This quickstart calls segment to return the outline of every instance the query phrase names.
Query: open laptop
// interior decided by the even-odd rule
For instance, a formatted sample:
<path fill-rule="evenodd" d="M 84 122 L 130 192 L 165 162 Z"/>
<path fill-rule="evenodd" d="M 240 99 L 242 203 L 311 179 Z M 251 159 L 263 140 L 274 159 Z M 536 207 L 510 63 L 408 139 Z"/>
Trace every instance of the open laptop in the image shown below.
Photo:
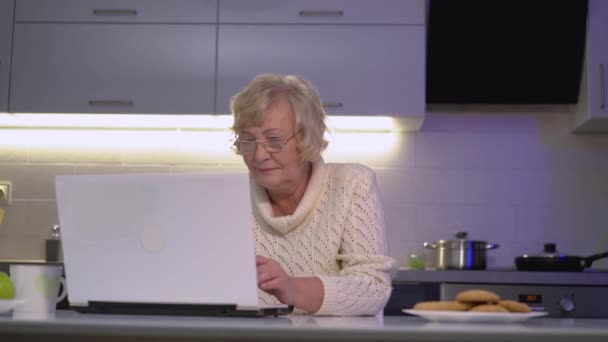
<path fill-rule="evenodd" d="M 254 245 L 248 175 L 243 172 L 222 173 L 166 174 L 61 175 L 55 179 L 57 201 L 69 303 L 74 310 L 82 312 L 128 314 L 254 316 L 282 315 L 290 313 L 294 308 L 287 305 L 260 306 L 258 300 Z"/>

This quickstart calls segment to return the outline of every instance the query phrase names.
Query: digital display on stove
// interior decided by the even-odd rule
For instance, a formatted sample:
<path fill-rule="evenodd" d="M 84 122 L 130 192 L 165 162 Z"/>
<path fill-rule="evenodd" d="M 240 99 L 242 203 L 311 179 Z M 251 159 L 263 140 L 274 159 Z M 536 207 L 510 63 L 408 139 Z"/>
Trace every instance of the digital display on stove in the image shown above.
<path fill-rule="evenodd" d="M 520 294 L 519 297 L 519 302 L 530 304 L 542 304 L 542 295 L 536 294 Z"/>

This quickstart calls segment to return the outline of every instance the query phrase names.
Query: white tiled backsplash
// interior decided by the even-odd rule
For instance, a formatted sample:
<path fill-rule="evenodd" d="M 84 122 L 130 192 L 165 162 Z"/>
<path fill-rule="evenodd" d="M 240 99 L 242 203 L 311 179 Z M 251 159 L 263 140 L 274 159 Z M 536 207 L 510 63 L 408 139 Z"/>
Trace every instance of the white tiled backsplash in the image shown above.
<path fill-rule="evenodd" d="M 559 250 L 570 254 L 587 255 L 608 250 L 608 135 L 575 135 L 570 132 L 572 116 L 568 107 L 486 107 L 454 107 L 433 108 L 419 132 L 397 134 L 397 147 L 388 158 L 370 154 L 362 160 L 352 155 L 327 153 L 326 162 L 363 162 L 376 170 L 384 201 L 391 255 L 402 260 L 407 253 L 420 250 L 423 242 L 451 238 L 457 230 L 469 231 L 469 238 L 499 243 L 499 249 L 488 252 L 488 267 L 512 267 L 514 257 L 521 254 L 540 252 L 544 242 L 556 242 Z M 11 180 L 13 184 L 13 202 L 6 210 L 4 223 L 0 224 L 0 259 L 30 259 L 43 257 L 43 240 L 49 236 L 51 225 L 57 222 L 53 188 L 53 175 L 69 173 L 148 172 L 187 172 L 208 169 L 244 168 L 237 156 L 203 158 L 191 152 L 159 149 L 109 152 L 83 149 L 76 151 L 60 147 L 14 146 L 4 140 L 0 146 L 0 180 Z M 593 267 L 608 268 L 608 261 L 595 262 Z"/>

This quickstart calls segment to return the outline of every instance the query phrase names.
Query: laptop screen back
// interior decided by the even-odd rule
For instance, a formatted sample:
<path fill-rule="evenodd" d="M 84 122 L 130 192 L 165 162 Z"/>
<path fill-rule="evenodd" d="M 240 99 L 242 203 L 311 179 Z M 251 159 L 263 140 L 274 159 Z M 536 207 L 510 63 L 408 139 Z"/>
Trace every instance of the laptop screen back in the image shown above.
<path fill-rule="evenodd" d="M 199 173 L 195 174 L 131 174 L 56 176 L 56 192 L 63 247 L 65 269 L 70 305 L 86 305 L 87 301 L 149 303 L 231 304 L 253 306 L 258 303 L 248 174 L 244 173 Z"/>

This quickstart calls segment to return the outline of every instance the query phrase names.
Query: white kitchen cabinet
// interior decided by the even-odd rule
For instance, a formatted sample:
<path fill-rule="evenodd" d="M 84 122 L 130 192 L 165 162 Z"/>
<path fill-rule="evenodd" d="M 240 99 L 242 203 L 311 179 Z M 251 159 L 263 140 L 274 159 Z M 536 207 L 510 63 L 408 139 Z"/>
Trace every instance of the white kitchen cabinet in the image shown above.
<path fill-rule="evenodd" d="M 283 24 L 376 24 L 385 25 L 389 24 L 424 25 L 424 0 L 254 0 L 219 0 L 219 23 L 235 23 L 262 24 L 266 23 Z"/>
<path fill-rule="evenodd" d="M 9 88 L 10 68 L 11 45 L 13 22 L 13 10 L 14 0 L 0 0 L 0 112 L 8 112 L 8 102 Z"/>
<path fill-rule="evenodd" d="M 10 112 L 125 113 L 209 113 L 213 111 L 216 25 L 182 25 L 70 23 L 15 23 L 10 108 Z"/>
<path fill-rule="evenodd" d="M 424 2 L 415 0 L 383 0 L 379 1 L 345 0 L 313 1 L 291 0 L 284 1 L 272 0 L 255 1 L 256 6 L 245 0 L 220 0 L 219 9 L 218 56 L 216 112 L 229 113 L 229 98 L 243 88 L 255 75 L 265 73 L 296 74 L 308 80 L 316 87 L 329 114 L 346 115 L 389 115 L 413 118 L 420 124 L 425 112 L 425 45 Z"/>
<path fill-rule="evenodd" d="M 16 22 L 98 22 L 163 23 L 217 23 L 217 0 L 89 0 L 54 0 L 50 1 L 30 0 L 16 0 Z"/>
<path fill-rule="evenodd" d="M 587 39 L 586 56 L 584 63 L 579 100 L 576 108 L 574 132 L 608 132 L 608 12 L 608 1 L 602 0 L 589 0 L 588 5 Z"/>
<path fill-rule="evenodd" d="M 16 0 L 9 107 L 10 112 L 108 113 L 229 113 L 229 98 L 240 90 L 256 75 L 262 73 L 297 74 L 310 81 L 319 91 L 329 114 L 350 115 L 389 115 L 413 118 L 418 128 L 425 113 L 425 19 L 424 0 L 179 0 L 56 0 L 52 1 Z"/>
<path fill-rule="evenodd" d="M 9 108 L 11 112 L 122 113 L 210 113 L 214 111 L 216 37 L 217 33 L 217 0 L 74 0 L 40 1 L 36 0 L 16 0 L 10 100 Z"/>
<path fill-rule="evenodd" d="M 221 113 L 229 113 L 229 98 L 240 90 L 257 74 L 266 73 L 297 74 L 310 81 L 316 87 L 329 114 L 363 114 L 423 116 L 425 109 L 424 26 L 284 25 L 227 25 L 221 24 L 219 28 L 218 47 L 217 111 Z"/>

